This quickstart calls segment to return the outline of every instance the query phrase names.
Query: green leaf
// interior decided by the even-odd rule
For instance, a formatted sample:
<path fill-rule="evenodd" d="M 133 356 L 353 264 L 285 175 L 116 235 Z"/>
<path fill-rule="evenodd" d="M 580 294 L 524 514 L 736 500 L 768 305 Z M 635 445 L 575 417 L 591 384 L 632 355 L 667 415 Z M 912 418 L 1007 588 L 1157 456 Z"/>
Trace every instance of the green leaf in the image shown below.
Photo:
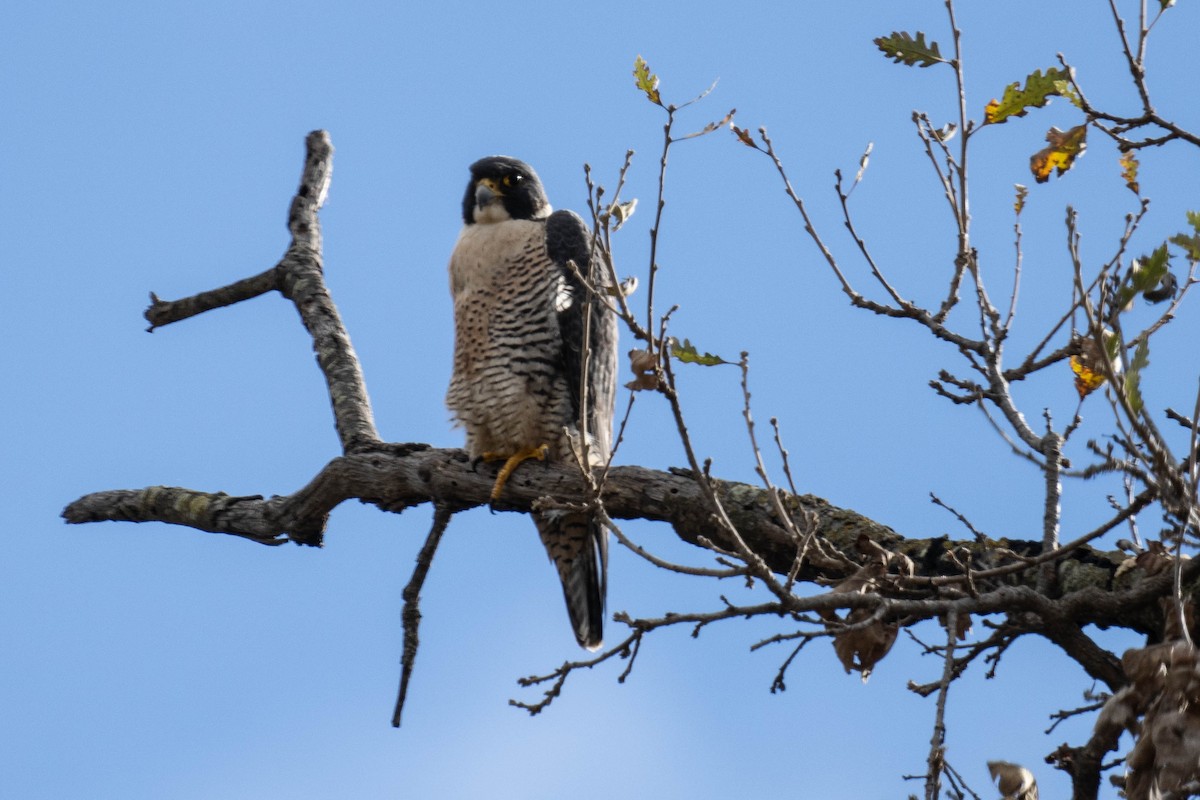
<path fill-rule="evenodd" d="M 1058 93 L 1078 108 L 1082 109 L 1083 104 L 1081 98 L 1074 88 L 1069 80 L 1059 80 L 1054 82 Z"/>
<path fill-rule="evenodd" d="M 1133 261 L 1117 294 L 1116 307 L 1125 310 L 1137 295 L 1141 294 L 1153 301 L 1155 297 L 1154 293 L 1162 287 L 1169 288 L 1172 295 L 1174 290 L 1174 280 L 1169 271 L 1169 254 L 1166 242 L 1147 255 Z"/>
<path fill-rule="evenodd" d="M 1195 233 L 1191 235 L 1181 233 L 1171 237 L 1169 241 L 1184 250 L 1188 259 L 1193 263 L 1200 262 L 1200 212 L 1186 211 L 1186 218 Z"/>
<path fill-rule="evenodd" d="M 925 68 L 937 63 L 947 63 L 947 59 L 943 58 L 935 41 L 926 45 L 924 32 L 917 31 L 915 39 L 907 32 L 894 32 L 889 36 L 874 39 L 874 43 L 885 55 L 898 63 Z"/>
<path fill-rule="evenodd" d="M 1062 94 L 1058 85 L 1066 82 L 1067 73 L 1056 68 L 1050 68 L 1043 74 L 1040 69 L 1028 75 L 1023 89 L 1018 81 L 1011 84 L 1005 89 L 1002 99 L 990 101 L 985 108 L 984 124 L 1000 124 L 1013 117 L 1020 117 L 1026 115 L 1029 109 L 1044 107 L 1049 101 L 1050 97 Z"/>
<path fill-rule="evenodd" d="M 731 363 L 717 356 L 707 352 L 701 354 L 689 340 L 685 338 L 681 346 L 678 340 L 672 337 L 670 341 L 670 354 L 678 360 L 684 363 L 693 363 L 708 366 Z"/>
<path fill-rule="evenodd" d="M 1131 409 L 1135 414 L 1141 412 L 1144 406 L 1140 388 L 1140 378 L 1142 369 L 1149 365 L 1148 352 L 1148 339 L 1144 338 L 1139 342 L 1124 380 L 1124 393 Z"/>
<path fill-rule="evenodd" d="M 659 82 L 658 77 L 650 72 L 647 62 L 639 54 L 635 60 L 633 72 L 637 88 L 644 92 L 649 100 L 656 105 L 662 105 L 661 98 L 658 90 Z"/>
<path fill-rule="evenodd" d="M 1184 250 L 1185 254 L 1189 261 L 1194 262 L 1200 262 L 1200 235 L 1188 235 L 1180 233 L 1173 236 L 1169 239 L 1170 243 L 1174 244 Z"/>
<path fill-rule="evenodd" d="M 1132 281 L 1136 292 L 1143 292 L 1155 288 L 1160 284 L 1167 273 L 1169 268 L 1169 254 L 1165 243 L 1154 250 L 1149 256 L 1143 256 L 1140 260 L 1140 268 L 1134 267 Z"/>

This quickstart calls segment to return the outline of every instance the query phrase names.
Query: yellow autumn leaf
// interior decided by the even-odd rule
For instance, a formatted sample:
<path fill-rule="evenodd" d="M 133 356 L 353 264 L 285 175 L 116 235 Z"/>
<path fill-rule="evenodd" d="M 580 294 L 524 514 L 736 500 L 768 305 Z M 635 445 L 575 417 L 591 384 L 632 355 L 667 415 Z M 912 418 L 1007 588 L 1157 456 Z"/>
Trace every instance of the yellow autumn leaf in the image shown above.
<path fill-rule="evenodd" d="M 1032 156 L 1030 160 L 1030 167 L 1037 183 L 1045 183 L 1056 169 L 1059 176 L 1071 168 L 1075 160 L 1086 148 L 1087 125 L 1083 124 L 1064 132 L 1052 126 L 1046 135 L 1048 146 Z"/>
<path fill-rule="evenodd" d="M 995 118 L 1000 107 L 1000 101 L 994 98 L 985 105 L 985 120 L 984 124 L 987 124 Z"/>
<path fill-rule="evenodd" d="M 1104 383 L 1106 379 L 1105 360 L 1111 360 L 1112 368 L 1118 371 L 1122 370 L 1120 359 L 1116 352 L 1119 345 L 1114 335 L 1106 330 L 1104 334 L 1105 345 L 1103 348 L 1092 336 L 1079 340 L 1079 354 L 1070 356 L 1070 365 L 1075 377 L 1075 386 L 1081 399 L 1085 397 Z"/>
<path fill-rule="evenodd" d="M 1106 378 L 1102 373 L 1088 366 L 1080 356 L 1072 355 L 1070 359 L 1070 365 L 1075 377 L 1075 388 L 1082 399 L 1103 384 Z"/>
<path fill-rule="evenodd" d="M 1123 152 L 1118 160 L 1121 167 L 1121 175 L 1125 182 L 1127 187 L 1136 194 L 1140 195 L 1139 184 L 1137 179 L 1139 163 L 1133 150 Z"/>

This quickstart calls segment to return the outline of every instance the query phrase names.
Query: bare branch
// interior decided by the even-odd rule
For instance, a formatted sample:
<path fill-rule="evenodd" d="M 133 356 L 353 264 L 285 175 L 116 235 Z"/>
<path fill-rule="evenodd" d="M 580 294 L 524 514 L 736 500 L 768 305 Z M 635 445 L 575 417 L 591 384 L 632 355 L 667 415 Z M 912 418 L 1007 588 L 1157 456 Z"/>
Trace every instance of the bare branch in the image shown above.
<path fill-rule="evenodd" d="M 402 594 L 404 605 L 402 613 L 404 636 L 401 679 L 392 719 L 392 727 L 400 727 L 402 711 L 405 703 L 408 687 L 419 645 L 418 631 L 421 618 L 419 609 L 420 593 L 437 548 L 453 514 L 447 505 L 435 503 L 433 523 L 425 543 L 419 553 L 413 573 Z"/>
<path fill-rule="evenodd" d="M 324 282 L 321 231 L 318 212 L 326 197 L 331 180 L 333 148 L 326 131 L 310 132 L 306 139 L 306 158 L 298 190 L 291 203 L 288 219 L 292 242 L 281 261 L 265 273 L 220 288 L 175 301 L 163 301 L 151 294 L 152 303 L 145 313 L 152 330 L 210 310 L 239 302 L 276 289 L 295 304 L 304 325 L 311 336 L 318 363 L 326 379 L 340 442 L 344 452 L 353 452 L 380 444 L 364 380 L 352 344 Z"/>

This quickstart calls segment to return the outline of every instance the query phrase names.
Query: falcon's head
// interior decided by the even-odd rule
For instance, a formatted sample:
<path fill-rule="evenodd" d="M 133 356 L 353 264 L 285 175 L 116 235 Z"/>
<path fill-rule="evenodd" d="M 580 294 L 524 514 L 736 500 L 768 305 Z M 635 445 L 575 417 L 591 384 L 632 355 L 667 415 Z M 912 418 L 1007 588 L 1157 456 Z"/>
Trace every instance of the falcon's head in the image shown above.
<path fill-rule="evenodd" d="M 522 220 L 543 219 L 549 216 L 552 210 L 538 176 L 531 166 L 517 159 L 504 156 L 491 156 L 478 161 L 470 166 L 471 177 L 463 202 L 463 215 L 465 224 L 502 222 L 511 219 Z"/>

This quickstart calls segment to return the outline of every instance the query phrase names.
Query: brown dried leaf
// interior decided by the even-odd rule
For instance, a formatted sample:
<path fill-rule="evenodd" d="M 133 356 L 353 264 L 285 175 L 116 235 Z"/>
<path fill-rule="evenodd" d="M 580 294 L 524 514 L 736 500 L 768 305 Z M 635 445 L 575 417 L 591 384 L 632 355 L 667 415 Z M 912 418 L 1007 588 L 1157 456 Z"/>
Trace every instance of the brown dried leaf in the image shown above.
<path fill-rule="evenodd" d="M 730 129 L 738 139 L 740 141 L 747 146 L 757 150 L 761 149 L 756 143 L 747 129 L 738 127 L 730 122 Z"/>
<path fill-rule="evenodd" d="M 996 782 L 1004 800 L 1038 800 L 1038 794 L 1037 783 L 1031 771 L 1019 765 L 1004 761 L 989 761 L 987 763 L 992 779 Z"/>
<path fill-rule="evenodd" d="M 890 650 L 898 634 L 898 623 L 877 621 L 865 627 L 838 634 L 833 637 L 833 644 L 835 651 L 847 674 L 853 671 L 860 671 L 863 683 L 867 681 L 874 667 Z M 874 612 L 864 609 L 857 609 L 852 612 L 847 620 L 847 625 L 866 620 Z"/>
<path fill-rule="evenodd" d="M 962 613 L 958 613 L 956 617 L 955 629 L 953 635 L 956 641 L 964 641 L 970 633 L 973 625 L 973 619 L 970 614 Z M 949 613 L 944 613 L 939 615 L 938 620 L 942 627 L 946 630 L 948 635 L 951 634 L 949 622 Z"/>
<path fill-rule="evenodd" d="M 878 580 L 886 574 L 886 566 L 878 561 L 871 561 L 861 567 L 854 573 L 830 590 L 830 594 L 849 593 L 867 593 L 877 591 Z M 835 610 L 820 610 L 819 615 L 828 622 L 841 623 L 841 618 Z"/>
<path fill-rule="evenodd" d="M 630 365 L 636 379 L 624 385 L 632 391 L 638 391 L 655 390 L 659 388 L 659 381 L 656 370 L 657 361 L 654 355 L 648 351 L 639 349 L 629 350 Z"/>
<path fill-rule="evenodd" d="M 625 387 L 632 391 L 648 391 L 657 390 L 659 386 L 659 382 L 657 376 L 651 373 L 639 375 L 633 380 L 625 384 Z"/>

